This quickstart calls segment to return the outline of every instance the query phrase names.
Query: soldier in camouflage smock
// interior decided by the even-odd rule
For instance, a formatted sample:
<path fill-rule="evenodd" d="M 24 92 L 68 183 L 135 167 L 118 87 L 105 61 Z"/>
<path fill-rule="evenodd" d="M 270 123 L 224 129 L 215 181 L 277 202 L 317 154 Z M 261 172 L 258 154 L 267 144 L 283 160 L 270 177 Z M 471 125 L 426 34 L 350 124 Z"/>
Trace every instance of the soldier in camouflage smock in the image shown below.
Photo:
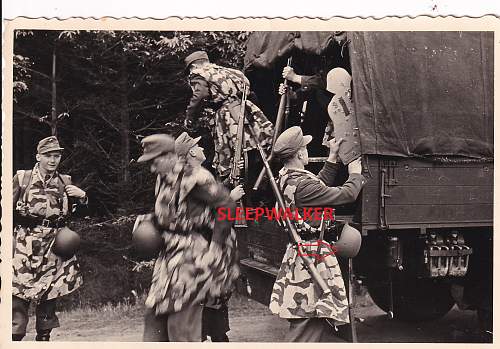
<path fill-rule="evenodd" d="M 28 308 L 31 301 L 37 302 L 36 313 L 36 340 L 49 341 L 51 329 L 59 326 L 59 322 L 55 313 L 56 299 L 72 292 L 81 286 L 82 279 L 76 257 L 65 259 L 54 254 L 51 249 L 58 229 L 64 227 L 71 210 L 71 197 L 78 198 L 80 204 L 86 204 L 87 199 L 84 191 L 71 184 L 71 177 L 57 173 L 62 149 L 55 137 L 49 137 L 39 141 L 37 157 L 38 162 L 32 170 L 18 171 L 13 180 L 14 221 L 13 272 L 12 290 L 13 294 L 13 308 L 12 318 L 13 340 L 20 340 L 25 336 L 28 319 Z"/>
<path fill-rule="evenodd" d="M 236 144 L 237 127 L 240 114 L 241 96 L 245 88 L 249 86 L 249 81 L 241 71 L 216 65 L 209 62 L 207 54 L 202 51 L 197 51 L 185 58 L 186 67 L 190 69 L 188 80 L 193 91 L 193 95 L 186 111 L 187 124 L 194 119 L 202 104 L 203 100 L 207 99 L 214 103 L 217 107 L 215 118 L 210 121 L 212 135 L 215 145 L 215 155 L 213 161 L 213 165 L 220 177 L 224 177 L 228 175 L 231 169 L 234 151 Z M 253 130 L 259 142 L 266 151 L 272 145 L 273 125 L 255 104 L 247 99 L 246 106 L 246 116 L 252 123 L 245 121 Z M 255 141 L 245 129 L 243 150 L 256 149 Z"/>
<path fill-rule="evenodd" d="M 305 252 L 319 254 L 322 258 L 317 259 L 316 267 L 332 292 L 327 300 L 322 298 L 319 290 L 293 245 L 289 244 L 285 253 L 272 293 L 269 307 L 273 313 L 290 320 L 290 329 L 285 341 L 300 342 L 320 342 L 324 331 L 328 330 L 326 319 L 333 325 L 349 323 L 347 296 L 338 261 L 325 243 L 318 253 L 316 245 L 319 238 L 321 221 L 309 220 L 294 220 L 304 245 Z M 292 209 L 298 208 L 301 213 L 303 208 L 318 207 L 330 207 L 355 201 L 365 181 L 361 173 L 361 164 L 359 159 L 349 165 L 349 178 L 341 187 L 332 187 L 338 168 L 337 160 L 339 143 L 334 139 L 329 142 L 330 154 L 323 168 L 317 176 L 303 169 L 308 162 L 307 144 L 312 140 L 311 136 L 303 136 L 301 128 L 295 126 L 284 131 L 278 138 L 275 145 L 275 152 L 284 165 L 279 174 L 278 183 L 286 204 Z"/>
<path fill-rule="evenodd" d="M 236 236 L 229 221 L 215 221 L 214 209 L 221 207 L 234 208 L 235 204 L 225 187 L 215 181 L 212 174 L 200 165 L 205 159 L 202 148 L 197 145 L 199 138 L 194 139 L 184 133 L 173 143 L 169 135 L 155 135 L 147 137 L 143 140 L 144 154 L 138 161 L 152 161 L 152 171 L 157 173 L 156 198 L 152 218 L 164 240 L 163 246 L 155 262 L 151 285 L 146 301 L 147 312 L 145 318 L 144 341 L 201 341 L 202 331 L 202 303 L 230 292 L 239 273 L 236 246 Z"/>

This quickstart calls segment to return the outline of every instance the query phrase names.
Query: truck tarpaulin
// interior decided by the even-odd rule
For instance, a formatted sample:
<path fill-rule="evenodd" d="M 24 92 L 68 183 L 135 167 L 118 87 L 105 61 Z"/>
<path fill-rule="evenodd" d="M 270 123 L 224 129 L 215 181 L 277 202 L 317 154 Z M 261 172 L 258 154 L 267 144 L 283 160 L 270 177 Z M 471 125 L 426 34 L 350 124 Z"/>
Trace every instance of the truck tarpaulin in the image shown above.
<path fill-rule="evenodd" d="M 493 33 L 485 32 L 354 32 L 349 34 L 350 42 L 350 54 L 353 76 L 353 89 L 355 109 L 360 130 L 363 153 L 406 157 L 415 156 L 463 156 L 471 158 L 493 159 Z"/>
<path fill-rule="evenodd" d="M 282 58 L 290 56 L 294 50 L 313 55 L 319 55 L 323 54 L 334 40 L 334 32 L 316 32 L 312 31 L 306 32 L 256 32 L 252 33 L 248 40 L 247 45 L 246 54 L 244 60 L 244 67 L 245 71 L 256 69 L 272 69 L 276 61 Z"/>

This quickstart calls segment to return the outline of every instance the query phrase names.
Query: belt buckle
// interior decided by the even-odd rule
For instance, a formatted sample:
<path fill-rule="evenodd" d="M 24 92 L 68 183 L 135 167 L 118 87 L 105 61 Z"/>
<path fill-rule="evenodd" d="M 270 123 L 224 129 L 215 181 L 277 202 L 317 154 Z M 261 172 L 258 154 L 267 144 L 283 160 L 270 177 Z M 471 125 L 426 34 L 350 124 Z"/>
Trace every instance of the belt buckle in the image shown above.
<path fill-rule="evenodd" d="M 50 228 L 50 225 L 51 223 L 49 219 L 43 219 L 42 222 L 42 224 L 41 224 L 43 227 Z"/>

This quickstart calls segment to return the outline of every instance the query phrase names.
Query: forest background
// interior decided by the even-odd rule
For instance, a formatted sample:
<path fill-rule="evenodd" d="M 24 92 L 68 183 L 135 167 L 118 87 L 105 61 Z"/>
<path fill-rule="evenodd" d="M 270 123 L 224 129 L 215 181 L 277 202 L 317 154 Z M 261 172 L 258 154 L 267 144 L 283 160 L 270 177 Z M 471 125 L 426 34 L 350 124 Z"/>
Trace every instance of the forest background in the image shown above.
<path fill-rule="evenodd" d="M 55 134 L 65 149 L 59 172 L 71 175 L 74 182 L 87 192 L 90 204 L 81 216 L 72 220 L 71 226 L 82 238 L 81 248 L 77 254 L 84 277 L 84 286 L 60 302 L 60 308 L 92 307 L 104 304 L 134 301 L 147 289 L 151 275 L 152 261 L 144 261 L 136 255 L 131 245 L 131 229 L 136 216 L 152 209 L 154 178 L 148 167 L 135 161 L 141 154 L 141 140 L 150 134 L 159 133 L 179 134 L 182 130 L 185 109 L 191 96 L 191 89 L 188 84 L 183 59 L 188 54 L 199 49 L 206 50 L 212 62 L 242 70 L 247 32 L 69 31 L 49 31 L 19 30 L 15 32 L 13 78 L 13 171 L 32 168 L 35 162 L 36 145 L 40 139 Z M 210 169 L 213 155 L 213 142 L 209 134 L 208 119 L 213 111 L 208 108 L 202 112 L 191 135 L 203 135 L 201 143 L 206 150 L 208 162 L 204 165 Z"/>

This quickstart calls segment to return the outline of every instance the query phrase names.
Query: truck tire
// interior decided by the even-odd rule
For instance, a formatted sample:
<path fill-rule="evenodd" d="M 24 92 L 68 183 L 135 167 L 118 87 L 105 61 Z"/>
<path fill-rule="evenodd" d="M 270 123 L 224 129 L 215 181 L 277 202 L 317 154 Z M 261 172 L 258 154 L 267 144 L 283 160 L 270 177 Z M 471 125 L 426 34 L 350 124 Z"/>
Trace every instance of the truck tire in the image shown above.
<path fill-rule="evenodd" d="M 393 281 L 393 295 L 394 317 L 401 320 L 413 322 L 433 320 L 440 318 L 447 314 L 451 309 L 455 303 L 450 293 L 450 285 L 446 281 L 435 279 L 421 279 L 409 278 L 399 278 Z M 390 309 L 389 302 L 390 287 L 388 282 L 382 282 L 375 283 L 367 282 L 367 287 L 371 297 L 375 304 L 388 313 Z"/>

